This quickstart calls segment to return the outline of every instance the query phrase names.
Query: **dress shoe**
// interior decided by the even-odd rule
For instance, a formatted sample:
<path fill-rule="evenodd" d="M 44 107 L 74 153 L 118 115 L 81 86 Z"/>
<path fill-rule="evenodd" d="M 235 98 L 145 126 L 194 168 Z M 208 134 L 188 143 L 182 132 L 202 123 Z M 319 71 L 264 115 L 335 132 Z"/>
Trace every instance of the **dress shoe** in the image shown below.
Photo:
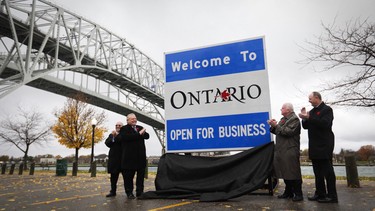
<path fill-rule="evenodd" d="M 135 196 L 132 194 L 130 194 L 126 197 L 129 199 L 135 199 Z"/>
<path fill-rule="evenodd" d="M 296 202 L 301 201 L 303 201 L 303 196 L 301 195 L 295 195 L 292 199 L 292 201 Z"/>
<path fill-rule="evenodd" d="M 317 195 L 315 195 L 311 197 L 308 197 L 308 200 L 311 201 L 318 201 L 320 199 L 324 199 L 325 197 Z"/>
<path fill-rule="evenodd" d="M 139 193 L 136 193 L 136 197 L 140 197 L 143 193 L 143 192 Z"/>
<path fill-rule="evenodd" d="M 291 198 L 294 196 L 291 194 L 283 193 L 282 195 L 278 195 L 278 198 L 281 199 L 286 199 Z"/>
<path fill-rule="evenodd" d="M 338 203 L 338 199 L 336 198 L 324 197 L 326 198 L 318 199 L 318 202 L 323 203 Z"/>
<path fill-rule="evenodd" d="M 116 193 L 114 193 L 110 192 L 110 193 L 105 196 L 108 197 L 112 197 L 116 196 Z"/>

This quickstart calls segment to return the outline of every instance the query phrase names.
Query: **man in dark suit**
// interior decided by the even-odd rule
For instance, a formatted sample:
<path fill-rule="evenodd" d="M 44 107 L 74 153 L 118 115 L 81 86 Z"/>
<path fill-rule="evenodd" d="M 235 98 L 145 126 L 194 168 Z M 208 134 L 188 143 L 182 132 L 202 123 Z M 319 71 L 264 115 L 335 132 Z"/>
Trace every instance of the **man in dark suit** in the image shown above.
<path fill-rule="evenodd" d="M 135 197 L 133 194 L 133 178 L 137 172 L 136 181 L 136 196 L 139 197 L 143 193 L 144 189 L 144 180 L 146 164 L 146 151 L 144 139 L 149 139 L 149 135 L 146 131 L 146 129 L 141 126 L 137 125 L 137 119 L 135 114 L 132 113 L 127 115 L 127 124 L 121 128 L 120 133 L 117 137 L 121 142 L 122 148 L 122 161 L 121 165 L 125 179 L 125 191 L 128 199 L 134 199 Z"/>
<path fill-rule="evenodd" d="M 115 126 L 115 130 L 109 135 L 105 142 L 106 146 L 110 148 L 108 156 L 108 161 L 107 170 L 110 175 L 111 188 L 110 193 L 105 196 L 107 197 L 112 197 L 116 196 L 117 183 L 121 169 L 122 150 L 121 143 L 120 141 L 114 138 L 118 135 L 123 124 L 122 122 L 117 122 Z M 124 179 L 124 174 L 123 177 Z"/>
<path fill-rule="evenodd" d="M 309 146 L 309 157 L 312 161 L 313 169 L 315 177 L 315 182 L 316 190 L 314 196 L 308 198 L 309 200 L 324 203 L 337 203 L 338 199 L 336 189 L 336 178 L 333 167 L 332 161 L 334 146 L 334 134 L 332 130 L 333 118 L 333 112 L 332 108 L 326 105 L 322 100 L 320 93 L 316 92 L 312 92 L 309 96 L 309 101 L 314 108 L 307 113 L 305 108 L 302 108 L 301 112 L 299 115 L 302 120 L 302 127 L 308 130 Z M 326 190 L 325 179 L 327 184 L 327 188 Z"/>

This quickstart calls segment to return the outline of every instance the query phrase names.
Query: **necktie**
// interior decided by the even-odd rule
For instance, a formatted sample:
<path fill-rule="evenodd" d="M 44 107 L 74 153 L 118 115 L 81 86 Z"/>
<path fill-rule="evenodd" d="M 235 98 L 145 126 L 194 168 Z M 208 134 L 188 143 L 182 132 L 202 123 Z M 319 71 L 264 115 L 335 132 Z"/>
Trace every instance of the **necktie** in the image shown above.
<path fill-rule="evenodd" d="M 137 132 L 136 126 L 132 126 L 135 132 Z"/>

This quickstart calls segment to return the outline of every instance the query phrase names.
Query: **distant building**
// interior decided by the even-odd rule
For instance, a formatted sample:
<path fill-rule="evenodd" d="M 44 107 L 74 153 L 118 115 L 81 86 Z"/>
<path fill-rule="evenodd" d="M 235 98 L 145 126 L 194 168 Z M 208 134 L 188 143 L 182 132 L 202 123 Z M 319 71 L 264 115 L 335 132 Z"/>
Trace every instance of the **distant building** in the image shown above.
<path fill-rule="evenodd" d="M 223 157 L 231 155 L 229 151 L 209 151 L 207 152 L 195 152 L 191 153 L 192 156 L 196 156 L 209 157 Z"/>
<path fill-rule="evenodd" d="M 148 163 L 150 164 L 157 165 L 159 163 L 160 157 L 161 156 L 150 156 L 146 159 L 148 159 Z"/>
<path fill-rule="evenodd" d="M 303 163 L 310 162 L 309 158 L 310 157 L 301 155 L 300 158 L 300 162 Z"/>
<path fill-rule="evenodd" d="M 79 156 L 78 163 L 79 164 L 89 164 L 91 160 L 91 156 L 89 155 L 81 155 L 83 156 Z"/>
<path fill-rule="evenodd" d="M 40 158 L 40 163 L 43 164 L 56 164 L 56 158 Z"/>
<path fill-rule="evenodd" d="M 108 156 L 105 154 L 99 154 L 101 155 L 94 156 L 94 161 L 97 161 L 97 163 L 104 163 L 108 160 Z"/>
<path fill-rule="evenodd" d="M 368 161 L 369 165 L 371 165 L 375 164 L 375 155 L 371 155 L 370 157 L 369 155 Z"/>

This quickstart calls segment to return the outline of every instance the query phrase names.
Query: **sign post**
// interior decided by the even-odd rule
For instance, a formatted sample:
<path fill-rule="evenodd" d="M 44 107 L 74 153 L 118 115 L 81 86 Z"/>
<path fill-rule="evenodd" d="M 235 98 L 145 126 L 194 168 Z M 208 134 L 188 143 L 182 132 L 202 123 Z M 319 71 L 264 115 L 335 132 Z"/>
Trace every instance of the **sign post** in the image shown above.
<path fill-rule="evenodd" d="M 166 134 L 167 152 L 227 151 L 234 150 L 242 150 L 270 142 L 271 136 L 268 129 L 267 122 L 270 116 L 270 100 L 267 68 L 265 58 L 264 37 L 254 39 L 190 50 L 170 53 L 166 53 L 165 60 L 166 79 L 165 90 Z"/>

